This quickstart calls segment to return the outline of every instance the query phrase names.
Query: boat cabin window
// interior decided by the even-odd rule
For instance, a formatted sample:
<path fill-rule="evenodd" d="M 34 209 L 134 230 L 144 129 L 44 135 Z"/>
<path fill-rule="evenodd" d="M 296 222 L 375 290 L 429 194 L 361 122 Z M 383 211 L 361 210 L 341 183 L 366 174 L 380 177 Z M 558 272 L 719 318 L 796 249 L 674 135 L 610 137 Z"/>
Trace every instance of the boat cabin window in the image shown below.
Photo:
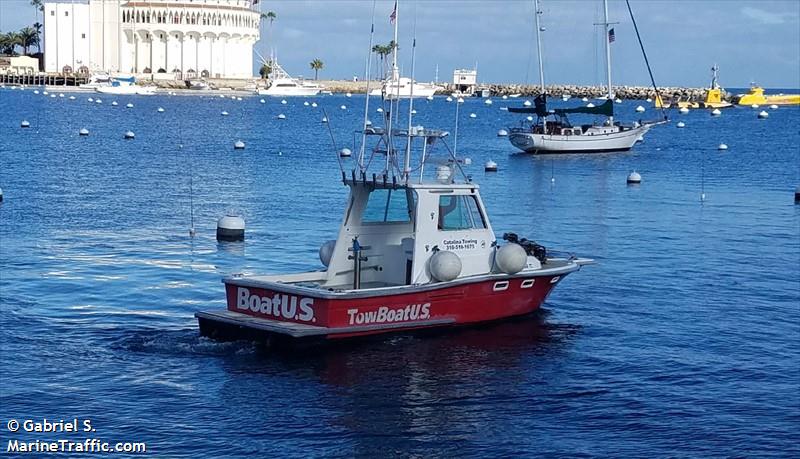
<path fill-rule="evenodd" d="M 485 220 L 479 209 L 475 196 L 463 195 L 452 195 L 450 196 L 440 196 L 439 201 L 439 218 L 438 229 L 443 231 L 473 229 L 482 229 L 486 228 Z"/>
<path fill-rule="evenodd" d="M 362 223 L 368 224 L 385 223 L 407 223 L 411 221 L 416 204 L 416 197 L 414 191 L 409 189 L 376 189 L 371 191 L 365 208 L 362 215 Z"/>

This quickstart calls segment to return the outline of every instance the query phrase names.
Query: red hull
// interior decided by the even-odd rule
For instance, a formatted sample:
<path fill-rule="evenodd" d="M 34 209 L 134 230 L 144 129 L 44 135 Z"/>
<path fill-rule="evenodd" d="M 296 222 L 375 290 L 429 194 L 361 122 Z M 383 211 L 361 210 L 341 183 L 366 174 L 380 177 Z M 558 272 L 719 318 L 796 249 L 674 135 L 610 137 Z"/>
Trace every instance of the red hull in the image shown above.
<path fill-rule="evenodd" d="M 528 314 L 538 309 L 552 289 L 567 273 L 525 278 L 485 279 L 425 290 L 415 289 L 410 292 L 369 296 L 365 295 L 329 295 L 288 288 L 284 291 L 278 286 L 270 285 L 270 289 L 254 286 L 245 281 L 239 283 L 234 279 L 225 279 L 228 310 L 225 317 L 251 317 L 263 320 L 258 323 L 269 324 L 269 331 L 296 336 L 291 330 L 319 338 L 336 339 L 449 325 L 464 325 L 492 321 Z M 287 329 L 285 333 L 280 330 L 282 324 Z M 203 317 L 213 322 L 213 317 Z M 230 324 L 236 321 L 225 321 Z"/>

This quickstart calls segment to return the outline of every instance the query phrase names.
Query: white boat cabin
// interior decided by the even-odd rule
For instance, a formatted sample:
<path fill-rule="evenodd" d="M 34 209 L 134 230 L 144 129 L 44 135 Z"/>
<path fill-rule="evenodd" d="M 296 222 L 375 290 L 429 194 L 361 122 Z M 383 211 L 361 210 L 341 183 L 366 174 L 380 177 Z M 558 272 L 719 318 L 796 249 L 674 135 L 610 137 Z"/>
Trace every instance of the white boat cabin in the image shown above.
<path fill-rule="evenodd" d="M 342 223 L 328 267 L 323 288 L 352 289 L 354 281 L 353 239 L 357 237 L 365 258 L 361 267 L 360 288 L 370 288 L 429 283 L 433 280 L 428 265 L 429 260 L 438 250 L 454 252 L 460 258 L 462 267 L 459 277 L 490 273 L 496 241 L 476 184 L 434 183 L 395 185 L 378 181 L 346 180 L 351 189 Z"/>

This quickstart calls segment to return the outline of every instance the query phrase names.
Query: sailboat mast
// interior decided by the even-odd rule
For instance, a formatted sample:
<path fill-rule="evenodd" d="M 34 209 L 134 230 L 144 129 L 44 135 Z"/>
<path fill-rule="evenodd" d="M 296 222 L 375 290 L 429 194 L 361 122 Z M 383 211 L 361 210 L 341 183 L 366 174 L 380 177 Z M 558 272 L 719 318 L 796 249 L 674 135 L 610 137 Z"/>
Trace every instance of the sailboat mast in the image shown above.
<path fill-rule="evenodd" d="M 607 96 L 608 100 L 613 100 L 613 95 L 611 75 L 611 54 L 610 45 L 611 45 L 609 37 L 610 25 L 608 17 L 608 0 L 603 0 L 604 8 L 604 17 L 605 35 L 604 37 L 606 54 L 607 74 L 607 81 L 608 91 Z M 613 124 L 613 116 L 609 116 L 610 123 Z"/>
<path fill-rule="evenodd" d="M 399 14 L 399 0 L 395 0 L 394 17 L 394 36 L 393 41 L 394 47 L 392 50 L 393 59 L 392 68 L 392 81 L 399 81 L 399 70 L 397 62 L 398 38 Z"/>
<path fill-rule="evenodd" d="M 535 14 L 536 37 L 537 39 L 538 61 L 540 82 L 541 88 L 541 94 L 545 94 L 545 86 L 543 64 L 542 48 L 541 31 L 540 20 L 540 16 L 542 12 L 539 6 L 539 0 L 534 0 Z"/>

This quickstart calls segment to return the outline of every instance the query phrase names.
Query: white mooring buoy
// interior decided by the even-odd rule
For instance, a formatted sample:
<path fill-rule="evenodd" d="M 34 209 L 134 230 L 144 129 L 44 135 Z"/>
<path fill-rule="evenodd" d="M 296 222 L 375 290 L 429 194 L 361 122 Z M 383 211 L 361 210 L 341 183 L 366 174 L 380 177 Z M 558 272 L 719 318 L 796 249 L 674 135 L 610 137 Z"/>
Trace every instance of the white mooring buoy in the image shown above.
<path fill-rule="evenodd" d="M 652 99 L 651 98 L 647 98 L 646 101 L 647 103 L 651 103 L 652 101 Z"/>
<path fill-rule="evenodd" d="M 383 108 L 379 107 L 376 110 L 376 112 L 381 113 L 384 111 Z"/>
<path fill-rule="evenodd" d="M 286 105 L 287 103 L 287 102 L 284 98 L 282 101 L 281 99 L 281 104 Z"/>
<path fill-rule="evenodd" d="M 589 103 L 585 106 L 588 108 L 594 108 L 595 106 L 594 104 L 590 102 L 591 103 Z"/>
<path fill-rule="evenodd" d="M 719 116 L 721 115 L 721 111 L 718 109 L 714 109 L 711 113 L 712 116 Z"/>
<path fill-rule="evenodd" d="M 491 99 L 486 99 L 484 102 L 485 105 L 492 105 L 492 103 L 493 103 Z"/>
<path fill-rule="evenodd" d="M 725 143 L 721 143 L 720 145 L 719 143 L 718 150 L 722 151 L 728 149 L 728 147 Z"/>
<path fill-rule="evenodd" d="M 224 99 L 226 97 L 224 95 L 220 94 L 219 97 Z"/>
<path fill-rule="evenodd" d="M 527 121 L 532 122 L 534 118 L 532 116 L 528 116 L 526 117 Z"/>
<path fill-rule="evenodd" d="M 499 169 L 497 163 L 492 160 L 490 160 L 485 163 L 485 167 L 484 168 L 486 172 L 495 172 Z"/>
<path fill-rule="evenodd" d="M 769 108 L 773 110 L 778 109 L 778 105 L 774 104 L 771 104 Z"/>
<path fill-rule="evenodd" d="M 471 118 L 475 118 L 478 116 L 474 113 L 470 113 L 469 117 Z"/>
<path fill-rule="evenodd" d="M 243 218 L 235 215 L 227 215 L 220 218 L 217 223 L 217 228 L 216 237 L 218 241 L 242 241 L 245 237 L 245 222 Z"/>
<path fill-rule="evenodd" d="M 341 105 L 340 108 L 341 110 L 345 110 L 348 108 L 344 105 Z"/>
<path fill-rule="evenodd" d="M 66 96 L 62 93 L 59 93 L 58 96 L 59 98 L 63 98 Z"/>
<path fill-rule="evenodd" d="M 89 134 L 89 130 L 85 128 L 81 128 L 79 131 L 79 135 L 82 136 L 88 136 Z"/>
<path fill-rule="evenodd" d="M 236 100 L 238 101 L 242 101 L 242 98 L 241 97 L 237 97 Z"/>
<path fill-rule="evenodd" d="M 228 116 L 229 113 L 226 111 L 222 111 L 221 114 L 223 116 Z"/>
<path fill-rule="evenodd" d="M 682 122 L 678 122 L 676 126 L 678 127 L 676 128 L 683 128 L 685 127 L 685 123 L 681 121 Z"/>
<path fill-rule="evenodd" d="M 23 120 L 20 125 L 21 128 L 28 128 L 30 127 L 30 123 L 26 120 Z"/>
<path fill-rule="evenodd" d="M 525 100 L 523 103 L 524 106 L 526 107 L 530 107 L 532 104 L 529 100 Z"/>
<path fill-rule="evenodd" d="M 435 100 L 433 99 L 435 98 L 431 95 L 430 95 L 425 98 L 429 101 Z"/>
<path fill-rule="evenodd" d="M 48 95 L 49 93 L 47 91 L 43 91 L 43 95 Z"/>
<path fill-rule="evenodd" d="M 504 129 L 500 129 L 497 133 L 497 136 L 500 137 L 504 137 L 508 135 L 508 131 Z"/>
<path fill-rule="evenodd" d="M 353 96 L 352 95 L 350 92 L 348 92 L 344 95 L 349 98 Z"/>
<path fill-rule="evenodd" d="M 302 104 L 305 106 L 309 106 L 310 105 L 308 101 L 306 101 Z"/>
<path fill-rule="evenodd" d="M 69 96 L 68 99 L 71 100 L 76 100 L 76 97 L 74 96 Z"/>
<path fill-rule="evenodd" d="M 411 114 L 413 115 L 417 114 L 417 110 L 416 109 L 412 109 Z"/>
<path fill-rule="evenodd" d="M 502 98 L 503 100 L 507 100 L 508 98 L 508 96 L 507 95 L 503 95 Z"/>
<path fill-rule="evenodd" d="M 134 108 L 134 105 L 132 103 L 128 103 L 126 106 L 126 108 Z"/>
<path fill-rule="evenodd" d="M 282 114 L 282 113 L 277 116 L 277 119 L 282 119 L 280 120 L 286 119 L 286 118 L 285 114 Z"/>
<path fill-rule="evenodd" d="M 89 103 L 90 102 L 94 102 L 94 99 L 90 97 L 90 98 L 87 99 Z"/>
<path fill-rule="evenodd" d="M 328 121 L 327 117 L 323 117 L 321 121 L 323 123 L 327 123 Z"/>
<path fill-rule="evenodd" d="M 447 102 L 452 102 L 453 98 L 452 100 L 452 97 L 448 96 L 446 99 Z"/>
<path fill-rule="evenodd" d="M 627 177 L 627 183 L 630 184 L 640 184 L 642 180 L 642 178 L 640 174 L 634 170 Z"/>
<path fill-rule="evenodd" d="M 763 110 L 757 115 L 758 119 L 765 119 L 769 117 L 769 113 Z"/>
<path fill-rule="evenodd" d="M 640 113 L 645 112 L 646 108 L 640 105 L 635 108 L 636 112 Z"/>
<path fill-rule="evenodd" d="M 56 98 L 56 95 L 54 94 L 52 94 L 51 93 L 50 98 Z"/>
<path fill-rule="evenodd" d="M 158 113 L 162 113 L 166 110 L 164 108 L 160 107 L 158 107 L 157 110 Z"/>
<path fill-rule="evenodd" d="M 258 101 L 262 104 L 265 104 L 266 103 L 265 99 L 260 99 L 260 101 Z"/>
<path fill-rule="evenodd" d="M 352 153 L 350 149 L 348 148 L 342 148 L 339 153 L 340 157 L 346 158 L 351 156 Z"/>
<path fill-rule="evenodd" d="M 757 104 L 753 104 L 752 103 L 751 108 L 756 109 L 760 108 L 759 107 L 759 105 Z"/>
<path fill-rule="evenodd" d="M 622 103 L 622 100 L 618 98 L 616 100 L 615 98 L 615 103 L 620 104 Z"/>
<path fill-rule="evenodd" d="M 580 100 L 583 102 L 588 102 L 588 98 L 584 97 Z"/>
<path fill-rule="evenodd" d="M 686 107 L 681 107 L 679 110 L 680 113 L 683 114 L 687 114 L 689 113 L 689 109 Z"/>
<path fill-rule="evenodd" d="M 95 102 L 97 104 L 102 104 L 102 100 L 100 99 L 96 99 Z"/>
<path fill-rule="evenodd" d="M 113 106 L 117 106 L 119 104 L 115 101 L 112 101 L 111 105 Z"/>
<path fill-rule="evenodd" d="M 34 90 L 34 94 L 38 95 L 39 93 L 39 91 L 38 90 Z"/>
<path fill-rule="evenodd" d="M 234 145 L 234 149 L 237 150 L 241 150 L 245 148 L 245 144 L 243 141 L 239 140 L 237 140 Z"/>
<path fill-rule="evenodd" d="M 313 107 L 311 108 L 315 108 L 319 105 L 315 102 L 312 102 L 311 106 Z"/>
<path fill-rule="evenodd" d="M 135 138 L 135 134 L 131 131 L 126 131 L 124 135 L 124 139 L 133 139 Z"/>

